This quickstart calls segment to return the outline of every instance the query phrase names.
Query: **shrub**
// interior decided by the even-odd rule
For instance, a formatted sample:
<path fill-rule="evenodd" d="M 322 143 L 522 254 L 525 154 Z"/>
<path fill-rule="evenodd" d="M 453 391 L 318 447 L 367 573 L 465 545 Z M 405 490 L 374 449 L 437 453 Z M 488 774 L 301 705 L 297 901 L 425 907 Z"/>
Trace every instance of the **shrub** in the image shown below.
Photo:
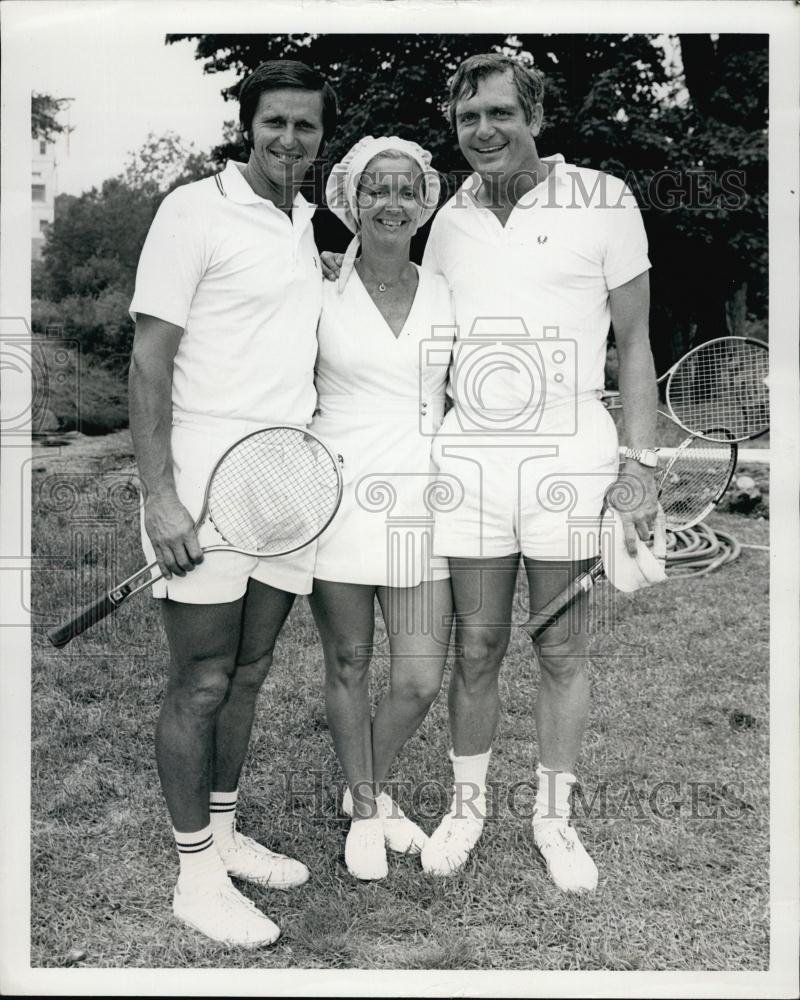
<path fill-rule="evenodd" d="M 35 337 L 32 346 L 35 361 L 34 368 L 36 382 L 33 393 L 34 405 L 32 424 L 34 430 L 78 431 L 90 435 L 98 435 L 128 427 L 127 384 L 120 371 L 114 371 L 84 353 L 77 341 L 55 337 Z"/>
<path fill-rule="evenodd" d="M 32 299 L 31 310 L 33 331 L 38 334 L 55 333 L 67 339 L 76 341 L 85 355 L 91 355 L 111 369 L 121 372 L 126 369 L 134 332 L 134 325 L 128 313 L 130 294 L 118 288 L 109 287 L 96 296 L 69 295 L 57 303 L 44 299 Z"/>

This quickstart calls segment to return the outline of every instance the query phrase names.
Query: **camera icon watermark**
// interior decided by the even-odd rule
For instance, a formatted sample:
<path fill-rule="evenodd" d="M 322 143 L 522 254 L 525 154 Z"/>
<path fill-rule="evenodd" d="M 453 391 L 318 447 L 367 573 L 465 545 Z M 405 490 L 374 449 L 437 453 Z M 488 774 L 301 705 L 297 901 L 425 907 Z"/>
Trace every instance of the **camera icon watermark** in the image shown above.
<path fill-rule="evenodd" d="M 574 436 L 577 430 L 577 341 L 561 336 L 559 326 L 544 326 L 538 335 L 532 335 L 522 317 L 476 317 L 468 334 L 455 340 L 451 349 L 443 347 L 441 337 L 433 337 L 421 343 L 420 372 L 444 368 L 448 371 L 456 426 L 452 429 L 463 435 L 496 435 L 513 436 L 545 433 L 549 436 Z M 421 434 L 431 433 L 421 421 Z"/>
<path fill-rule="evenodd" d="M 60 426 L 59 414 L 69 411 L 75 420 L 80 411 L 80 371 L 78 342 L 64 338 L 62 327 L 49 327 L 45 335 L 34 335 L 24 317 L 0 317 L 0 376 L 4 403 L 0 417 L 0 430 L 5 438 L 28 438 L 32 435 L 58 430 Z"/>

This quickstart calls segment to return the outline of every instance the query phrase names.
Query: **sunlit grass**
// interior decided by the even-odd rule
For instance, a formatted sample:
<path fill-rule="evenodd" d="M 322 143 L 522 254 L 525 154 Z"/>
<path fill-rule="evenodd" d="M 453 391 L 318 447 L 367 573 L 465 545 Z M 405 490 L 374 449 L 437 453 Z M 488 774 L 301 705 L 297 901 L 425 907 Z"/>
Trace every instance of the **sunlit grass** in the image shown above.
<path fill-rule="evenodd" d="M 277 645 L 274 669 L 263 690 L 242 790 L 241 825 L 251 835 L 310 864 L 312 880 L 291 893 L 245 890 L 284 930 L 277 945 L 264 952 L 225 952 L 172 921 L 171 896 L 177 865 L 154 763 L 153 732 L 163 687 L 167 653 L 154 600 L 141 595 L 105 626 L 58 652 L 36 631 L 33 674 L 32 965 L 58 966 L 72 946 L 85 950 L 90 967 L 209 967 L 568 969 L 766 969 L 768 964 L 768 698 L 767 563 L 765 553 L 746 549 L 739 560 L 718 573 L 600 602 L 591 675 L 593 708 L 578 771 L 586 807 L 578 809 L 577 825 L 601 872 L 598 892 L 582 899 L 564 896 L 550 883 L 532 843 L 528 817 L 531 802 L 530 783 L 536 756 L 531 712 L 538 677 L 526 636 L 515 630 L 500 680 L 503 708 L 491 765 L 493 818 L 465 871 L 442 882 L 425 877 L 416 858 L 391 856 L 389 877 L 381 884 L 359 885 L 345 871 L 342 854 L 346 822 L 337 812 L 342 780 L 325 722 L 321 653 L 307 604 L 299 600 Z M 124 487 L 132 467 L 124 454 L 70 455 L 68 463 L 43 452 L 34 464 L 34 554 L 50 557 L 34 577 L 35 620 L 41 626 L 58 621 L 75 600 L 75 579 L 81 579 L 82 600 L 140 564 L 136 510 Z M 396 764 L 399 801 L 428 831 L 433 829 L 450 781 L 446 705 L 443 694 Z M 755 544 L 767 543 L 767 523 L 717 514 L 717 523 Z M 378 655 L 374 669 L 374 693 L 386 687 L 387 663 Z M 605 809 L 589 805 L 605 786 Z"/>

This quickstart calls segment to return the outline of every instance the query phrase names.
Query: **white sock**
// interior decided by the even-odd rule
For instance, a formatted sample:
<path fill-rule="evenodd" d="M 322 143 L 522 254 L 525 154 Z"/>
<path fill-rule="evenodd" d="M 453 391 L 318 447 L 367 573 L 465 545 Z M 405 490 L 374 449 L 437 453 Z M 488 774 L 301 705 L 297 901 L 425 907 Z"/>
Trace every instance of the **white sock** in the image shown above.
<path fill-rule="evenodd" d="M 214 841 L 218 852 L 224 853 L 235 846 L 235 833 L 236 811 L 238 799 L 238 789 L 231 792 L 211 792 L 209 806 L 210 822 L 214 837 Z"/>
<path fill-rule="evenodd" d="M 220 876 L 226 877 L 226 872 L 215 846 L 211 824 L 201 830 L 189 833 L 183 833 L 173 829 L 180 862 L 179 887 L 182 892 L 196 891 L 220 878 Z"/>
<path fill-rule="evenodd" d="M 569 800 L 572 786 L 577 780 L 575 775 L 569 772 L 546 768 L 539 764 L 536 769 L 538 784 L 534 809 L 534 822 L 550 819 L 569 819 L 570 813 L 570 805 Z"/>
<path fill-rule="evenodd" d="M 450 755 L 453 768 L 456 802 L 456 816 L 461 817 L 484 819 L 486 814 L 486 778 L 491 752 L 490 748 L 485 753 L 467 756 L 457 756 L 452 749 Z"/>

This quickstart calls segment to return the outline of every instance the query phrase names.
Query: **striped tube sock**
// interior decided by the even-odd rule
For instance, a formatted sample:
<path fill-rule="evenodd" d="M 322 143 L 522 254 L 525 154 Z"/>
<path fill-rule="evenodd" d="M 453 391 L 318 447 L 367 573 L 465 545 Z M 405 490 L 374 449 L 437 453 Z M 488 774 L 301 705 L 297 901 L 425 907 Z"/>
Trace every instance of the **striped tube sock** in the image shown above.
<path fill-rule="evenodd" d="M 226 872 L 218 853 L 214 848 L 214 840 L 211 824 L 203 829 L 189 833 L 183 833 L 172 828 L 179 854 L 180 870 L 178 884 L 181 892 L 189 892 L 198 891 L 222 877 L 226 877 Z"/>
<path fill-rule="evenodd" d="M 238 789 L 231 792 L 211 792 L 209 808 L 211 829 L 214 836 L 214 840 L 218 853 L 223 854 L 236 846 L 235 837 L 235 830 L 236 812 L 238 797 Z"/>

